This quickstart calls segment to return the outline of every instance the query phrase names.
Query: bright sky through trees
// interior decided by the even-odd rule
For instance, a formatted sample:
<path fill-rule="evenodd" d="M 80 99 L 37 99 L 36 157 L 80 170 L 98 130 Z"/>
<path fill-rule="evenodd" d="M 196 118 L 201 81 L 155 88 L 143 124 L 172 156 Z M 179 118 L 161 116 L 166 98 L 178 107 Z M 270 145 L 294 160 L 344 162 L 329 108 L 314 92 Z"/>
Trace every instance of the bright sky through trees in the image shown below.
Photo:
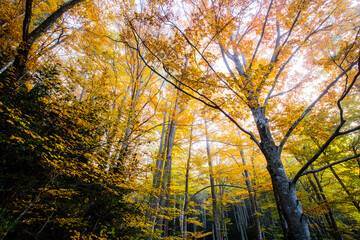
<path fill-rule="evenodd" d="M 360 188 L 359 85 L 360 10 L 358 1 L 344 0 L 243 0 L 239 1 L 181 0 L 172 1 L 162 0 L 140 1 L 116 0 L 27 0 L 21 1 L 3 0 L 0 9 L 0 239 L 192 239 L 221 240 L 240 239 L 360 239 Z"/>

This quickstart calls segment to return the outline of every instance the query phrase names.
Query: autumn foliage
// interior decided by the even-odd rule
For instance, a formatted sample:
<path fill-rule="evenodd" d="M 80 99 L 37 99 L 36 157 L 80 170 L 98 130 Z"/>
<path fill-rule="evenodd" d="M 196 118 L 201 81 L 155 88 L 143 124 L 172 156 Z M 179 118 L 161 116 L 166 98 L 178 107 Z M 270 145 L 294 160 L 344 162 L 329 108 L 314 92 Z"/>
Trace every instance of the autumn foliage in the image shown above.
<path fill-rule="evenodd" d="M 359 239 L 360 220 L 359 186 L 360 182 L 359 93 L 359 64 L 360 29 L 359 4 L 349 0 L 331 0 L 309 1 L 303 0 L 185 1 L 136 1 L 34 0 L 14 1 L 6 0 L 1 3 L 0 12 L 0 239 L 245 239 Z"/>

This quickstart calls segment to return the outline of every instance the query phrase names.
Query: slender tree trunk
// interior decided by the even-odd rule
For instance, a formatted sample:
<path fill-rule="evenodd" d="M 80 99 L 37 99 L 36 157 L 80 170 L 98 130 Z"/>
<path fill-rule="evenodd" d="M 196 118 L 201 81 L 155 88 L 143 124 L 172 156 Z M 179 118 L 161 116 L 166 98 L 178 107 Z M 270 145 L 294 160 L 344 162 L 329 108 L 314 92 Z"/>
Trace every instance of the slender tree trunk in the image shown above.
<path fill-rule="evenodd" d="M 302 211 L 302 207 L 296 195 L 295 185 L 291 183 L 286 174 L 281 159 L 281 150 L 276 146 L 269 128 L 268 121 L 265 115 L 265 109 L 262 107 L 250 107 L 261 139 L 260 148 L 266 159 L 267 163 L 267 168 L 271 177 L 275 197 L 282 226 L 285 238 L 291 240 L 310 240 L 310 234 L 308 226 L 308 220 Z"/>
<path fill-rule="evenodd" d="M 153 179 L 153 184 L 154 192 L 149 200 L 150 213 L 148 214 L 149 218 L 153 225 L 153 230 L 155 228 L 163 232 L 164 237 L 168 235 L 169 220 L 157 216 L 166 214 L 165 209 L 170 207 L 170 189 L 171 181 L 172 159 L 172 153 L 177 125 L 177 121 L 175 119 L 176 112 L 178 109 L 177 102 L 178 104 L 178 99 L 177 99 L 173 108 L 173 112 L 166 121 L 166 115 L 164 114 L 163 130 L 158 154 L 156 163 L 156 167 Z M 167 128 L 165 127 L 167 122 Z"/>
<path fill-rule="evenodd" d="M 326 217 L 327 215 L 327 220 L 332 229 L 331 229 L 330 233 L 334 239 L 341 240 L 343 239 L 340 231 L 339 230 L 334 216 L 329 202 L 328 201 L 323 189 L 322 185 L 316 173 L 313 173 L 313 176 L 315 180 L 320 193 L 319 193 L 321 197 L 319 200 L 323 201 L 325 204 L 327 210 Z M 313 165 L 312 168 L 313 170 Z"/>
<path fill-rule="evenodd" d="M 219 214 L 217 203 L 217 198 L 215 184 L 211 155 L 210 150 L 210 145 L 208 137 L 208 132 L 207 123 L 205 119 L 205 127 L 206 143 L 206 147 L 208 160 L 209 170 L 210 183 L 211 187 L 212 205 L 214 221 L 214 232 L 215 240 L 222 240 L 221 231 L 221 227 L 220 223 Z"/>
<path fill-rule="evenodd" d="M 223 240 L 227 240 L 227 230 L 226 221 L 225 221 L 227 216 L 226 215 L 225 205 L 223 203 L 223 199 L 225 187 L 221 186 L 219 187 L 220 203 L 220 212 L 221 220 L 222 238 Z"/>
<path fill-rule="evenodd" d="M 193 138 L 193 127 L 194 121 L 191 126 L 190 133 L 189 143 L 188 156 L 186 164 L 185 184 L 184 199 L 183 215 L 182 226 L 182 230 L 183 238 L 186 239 L 187 239 L 187 213 L 189 201 L 189 196 L 188 192 L 189 180 L 190 166 L 191 154 Z"/>
<path fill-rule="evenodd" d="M 249 196 L 251 210 L 253 219 L 254 219 L 255 227 L 257 238 L 258 240 L 262 240 L 262 238 L 260 222 L 257 205 L 255 192 L 253 190 L 250 180 L 250 174 L 248 170 L 245 170 L 244 172 L 246 180 L 245 181 L 247 188 Z M 246 161 L 243 150 L 240 150 L 240 154 L 242 159 L 242 162 L 244 166 L 246 165 Z"/>
<path fill-rule="evenodd" d="M 177 125 L 177 122 L 172 118 L 170 121 L 168 142 L 166 148 L 166 160 L 164 168 L 164 175 L 163 180 L 164 178 L 163 190 L 165 197 L 165 203 L 164 207 L 168 209 L 170 206 L 170 191 L 171 181 L 172 161 L 172 153 L 175 136 L 176 129 Z M 167 218 L 165 219 L 164 230 L 164 237 L 168 237 L 169 225 L 169 219 Z"/>
<path fill-rule="evenodd" d="M 360 213 L 360 208 L 359 203 L 355 200 L 353 196 L 345 185 L 336 172 L 333 167 L 330 167 L 331 172 L 332 172 L 335 177 L 346 193 L 350 199 L 352 203 L 356 208 Z"/>
<path fill-rule="evenodd" d="M 160 188 L 161 181 L 164 162 L 165 148 L 165 142 L 167 142 L 166 126 L 167 120 L 166 112 L 165 111 L 163 120 L 162 131 L 160 139 L 160 144 L 155 166 L 153 178 L 153 186 L 154 192 L 152 192 L 149 201 L 149 207 L 148 218 L 153 225 L 153 227 L 155 226 L 156 218 L 156 214 L 158 211 L 160 201 L 161 187 Z"/>

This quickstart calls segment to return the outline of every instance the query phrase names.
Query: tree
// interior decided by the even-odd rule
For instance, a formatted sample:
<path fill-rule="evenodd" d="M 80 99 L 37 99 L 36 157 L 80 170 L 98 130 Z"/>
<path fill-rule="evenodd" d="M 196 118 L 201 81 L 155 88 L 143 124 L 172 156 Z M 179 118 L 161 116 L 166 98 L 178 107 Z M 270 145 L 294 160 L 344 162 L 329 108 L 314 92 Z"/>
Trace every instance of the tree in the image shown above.
<path fill-rule="evenodd" d="M 122 110 L 118 100 L 119 85 L 111 86 L 109 70 L 111 54 L 95 55 L 109 49 L 101 45 L 92 51 L 94 58 L 82 55 L 85 51 L 87 40 L 100 41 L 90 33 L 78 44 L 77 37 L 85 35 L 86 30 L 63 36 L 60 32 L 68 27 L 61 24 L 59 36 L 56 28 L 49 37 L 47 29 L 61 18 L 58 13 L 78 1 L 70 1 L 59 7 L 55 4 L 55 12 L 42 21 L 42 12 L 24 17 L 34 25 L 38 19 L 41 23 L 28 34 L 35 37 L 28 43 L 41 45 L 21 52 L 25 54 L 42 55 L 38 65 L 30 67 L 26 74 L 20 74 L 18 78 L 10 72 L 19 67 L 24 67 L 29 61 L 15 61 L 12 67 L 7 67 L 1 75 L 3 82 L 0 101 L 2 115 L 0 120 L 1 128 L 1 148 L 5 150 L 1 154 L 1 185 L 0 189 L 1 201 L 0 237 L 7 239 L 19 238 L 26 239 L 32 238 L 45 239 L 68 239 L 72 237 L 118 239 L 134 233 L 133 220 L 137 218 L 139 211 L 132 208 L 134 204 L 125 197 L 134 190 L 133 180 L 137 178 L 142 166 L 136 165 L 139 161 L 136 153 L 128 151 L 125 161 L 121 149 L 114 147 L 125 134 L 130 125 L 127 116 L 133 116 Z M 68 49 L 73 55 L 66 59 L 56 56 L 56 47 L 61 46 L 64 36 L 71 39 L 73 44 L 62 48 L 64 55 Z M 79 83 L 81 72 L 75 75 L 73 71 L 85 66 L 80 64 L 70 66 L 76 58 L 90 64 L 84 72 L 83 82 Z M 84 7 L 75 13 L 85 13 L 80 20 L 85 22 L 97 17 L 96 11 L 91 14 L 91 18 L 87 15 Z M 27 1 L 28 10 L 36 10 L 40 3 L 31 8 L 31 1 Z M 114 95 L 110 96 L 101 90 L 113 89 Z M 131 123 L 132 131 L 140 126 Z M 96 70 L 92 73 L 89 69 L 95 66 Z M 152 90 L 149 98 L 155 97 Z M 93 27 L 102 25 L 98 22 Z M 91 79 L 85 77 L 93 74 Z"/>
<path fill-rule="evenodd" d="M 169 3 L 164 5 L 159 2 L 151 2 L 148 6 L 149 11 L 127 14 L 127 21 L 132 30 L 136 45 L 130 45 L 142 54 L 146 52 L 143 61 L 159 75 L 185 94 L 194 98 L 221 113 L 232 122 L 259 147 L 267 161 L 267 168 L 271 176 L 275 196 L 284 234 L 286 239 L 310 239 L 308 222 L 296 195 L 295 184 L 301 175 L 323 152 L 336 137 L 358 130 L 359 126 L 340 131 L 345 124 L 341 103 L 354 85 L 358 75 L 354 75 L 354 67 L 358 61 L 356 51 L 358 43 L 357 30 L 350 25 L 358 21 L 357 14 L 349 8 L 350 2 L 319 1 L 315 2 L 299 1 L 284 2 L 271 0 L 264 2 L 253 1 L 229 2 L 192 1 L 182 3 L 184 12 L 174 11 L 177 7 Z M 322 145 L 320 149 L 299 171 L 292 180 L 287 175 L 280 155 L 287 141 L 299 124 L 328 92 L 337 96 L 329 101 L 337 104 L 340 115 L 340 123 L 335 131 Z M 271 126 L 269 121 L 279 109 L 294 105 L 291 101 L 282 96 L 300 91 L 301 80 L 310 81 L 309 76 L 296 72 L 291 78 L 299 80 L 291 82 L 289 75 L 295 59 L 306 61 L 321 70 L 321 58 L 326 61 L 327 66 L 323 65 L 325 69 L 330 69 L 329 75 L 321 83 L 324 87 L 319 91 L 319 95 L 301 113 L 287 112 L 290 120 L 286 126 Z M 139 31 L 135 22 L 142 22 L 157 28 L 163 27 L 167 32 L 163 38 L 155 39 Z M 253 116 L 255 129 L 250 126 L 247 130 L 242 115 Z M 163 67 L 163 72 L 154 69 L 148 61 L 154 57 Z M 217 70 L 217 61 L 222 58 L 227 71 Z M 334 85 L 339 86 L 341 82 L 346 87 L 340 92 L 332 89 Z M 181 21 L 181 14 L 186 16 L 190 21 Z M 333 48 L 331 44 L 340 44 L 340 48 Z M 310 51 L 319 55 L 311 55 Z M 331 39 L 334 35 L 340 37 Z M 250 111 L 244 113 L 245 108 Z"/>
<path fill-rule="evenodd" d="M 33 21 L 32 23 L 33 0 L 27 0 L 25 3 L 24 17 L 22 25 L 22 37 L 17 48 L 17 52 L 14 59 L 8 62 L 2 71 L 0 76 L 4 79 L 4 74 L 6 74 L 6 70 L 12 66 L 11 72 L 12 71 L 14 75 L 13 77 L 18 81 L 22 76 L 24 72 L 28 59 L 30 50 L 35 42 L 46 33 L 46 31 L 54 25 L 58 19 L 62 17 L 65 12 L 74 7 L 84 0 L 77 0 L 69 1 L 60 6 L 57 10 L 47 17 L 43 22 L 30 32 L 30 27 L 34 25 Z"/>
<path fill-rule="evenodd" d="M 1 210 L 4 214 L 1 219 L 1 237 L 7 239 L 19 238 L 62 239 L 68 238 L 76 232 L 82 235 L 104 236 L 117 238 L 130 229 L 122 226 L 126 219 L 116 214 L 120 212 L 132 214 L 131 205 L 126 204 L 122 196 L 130 190 L 122 184 L 124 180 L 122 173 L 104 171 L 101 167 L 107 160 L 106 150 L 107 146 L 102 145 L 103 127 L 108 125 L 102 116 L 107 109 L 99 102 L 75 101 L 69 89 L 65 87 L 58 77 L 56 67 L 50 67 L 38 72 L 36 79 L 37 84 L 29 90 L 25 87 L 16 91 L 1 102 L 1 129 L 8 129 L 1 132 L 1 148 L 5 150 L 1 154 Z M 111 231 L 105 231 L 111 222 L 117 222 L 118 226 Z M 102 204 L 107 206 L 99 208 Z"/>
<path fill-rule="evenodd" d="M 209 171 L 209 176 L 211 191 L 212 207 L 214 222 L 214 224 L 215 240 L 222 240 L 221 228 L 220 221 L 220 216 L 218 206 L 218 199 L 216 190 L 215 186 L 214 173 L 212 160 L 212 156 L 210 146 L 208 134 L 208 128 L 206 120 L 205 121 L 205 127 L 206 147 L 207 157 L 208 161 Z"/>

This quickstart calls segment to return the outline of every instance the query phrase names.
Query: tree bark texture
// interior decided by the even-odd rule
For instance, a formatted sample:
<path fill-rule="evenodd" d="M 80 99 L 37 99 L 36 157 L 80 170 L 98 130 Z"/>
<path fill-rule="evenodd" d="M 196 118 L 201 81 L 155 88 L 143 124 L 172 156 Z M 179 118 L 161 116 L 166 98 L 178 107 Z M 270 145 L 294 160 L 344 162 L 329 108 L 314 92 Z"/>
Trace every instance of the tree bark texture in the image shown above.
<path fill-rule="evenodd" d="M 217 204 L 217 198 L 215 184 L 213 169 L 212 160 L 211 158 L 210 145 L 208 137 L 208 129 L 206 119 L 205 122 L 205 126 L 206 144 L 206 148 L 208 160 L 209 170 L 209 174 L 211 190 L 212 202 L 212 206 L 214 222 L 215 240 L 222 240 L 221 229 L 220 221 L 219 216 L 219 212 Z"/>
<path fill-rule="evenodd" d="M 169 190 L 171 182 L 172 158 L 172 153 L 177 125 L 177 123 L 173 115 L 169 116 L 169 120 L 166 120 L 166 114 L 164 114 L 164 120 L 163 127 L 158 156 L 157 156 L 155 172 L 153 178 L 153 183 L 154 193 L 150 196 L 149 202 L 150 210 L 148 214 L 148 218 L 156 229 L 163 231 L 164 236 L 168 236 L 168 229 L 169 223 L 167 222 L 169 221 L 157 216 L 165 213 L 164 209 L 169 208 L 170 200 L 169 202 L 170 197 Z"/>
<path fill-rule="evenodd" d="M 80 3 L 85 0 L 76 0 L 68 1 L 61 6 L 30 33 L 29 29 L 31 22 L 32 6 L 33 0 L 27 0 L 25 4 L 25 14 L 22 29 L 22 40 L 17 50 L 17 54 L 12 65 L 13 66 L 14 76 L 16 81 L 20 79 L 23 76 L 29 53 L 31 48 L 35 41 L 39 39 L 64 13 L 74 7 Z M 4 73 L 8 71 L 4 71 Z"/>
<path fill-rule="evenodd" d="M 193 139 L 193 126 L 194 122 L 193 121 L 190 131 L 190 136 L 189 143 L 188 156 L 186 166 L 185 182 L 184 199 L 183 215 L 182 226 L 182 234 L 184 239 L 187 239 L 187 213 L 189 202 L 190 201 L 189 198 L 188 190 L 189 186 L 189 178 L 191 158 L 191 154 Z"/>
<path fill-rule="evenodd" d="M 251 107 L 251 109 L 259 134 L 261 140 L 260 144 L 260 148 L 266 159 L 267 163 L 267 168 L 270 174 L 275 197 L 278 206 L 278 210 L 284 234 L 285 239 L 294 240 L 303 240 L 310 239 L 310 234 L 308 226 L 308 219 L 303 213 L 301 204 L 297 198 L 296 194 L 295 185 L 290 183 L 281 160 L 281 150 L 276 146 L 269 128 L 268 121 L 265 115 L 265 109 L 262 107 Z"/>
<path fill-rule="evenodd" d="M 245 181 L 247 188 L 249 196 L 251 210 L 253 219 L 254 219 L 255 226 L 257 238 L 258 240 L 262 240 L 262 238 L 260 222 L 257 205 L 255 192 L 254 191 L 251 185 L 250 178 L 250 174 L 248 170 L 245 170 L 244 173 L 246 179 Z M 244 166 L 246 165 L 246 161 L 245 157 L 244 152 L 243 150 L 240 150 L 240 154 L 242 159 L 242 162 Z"/>

